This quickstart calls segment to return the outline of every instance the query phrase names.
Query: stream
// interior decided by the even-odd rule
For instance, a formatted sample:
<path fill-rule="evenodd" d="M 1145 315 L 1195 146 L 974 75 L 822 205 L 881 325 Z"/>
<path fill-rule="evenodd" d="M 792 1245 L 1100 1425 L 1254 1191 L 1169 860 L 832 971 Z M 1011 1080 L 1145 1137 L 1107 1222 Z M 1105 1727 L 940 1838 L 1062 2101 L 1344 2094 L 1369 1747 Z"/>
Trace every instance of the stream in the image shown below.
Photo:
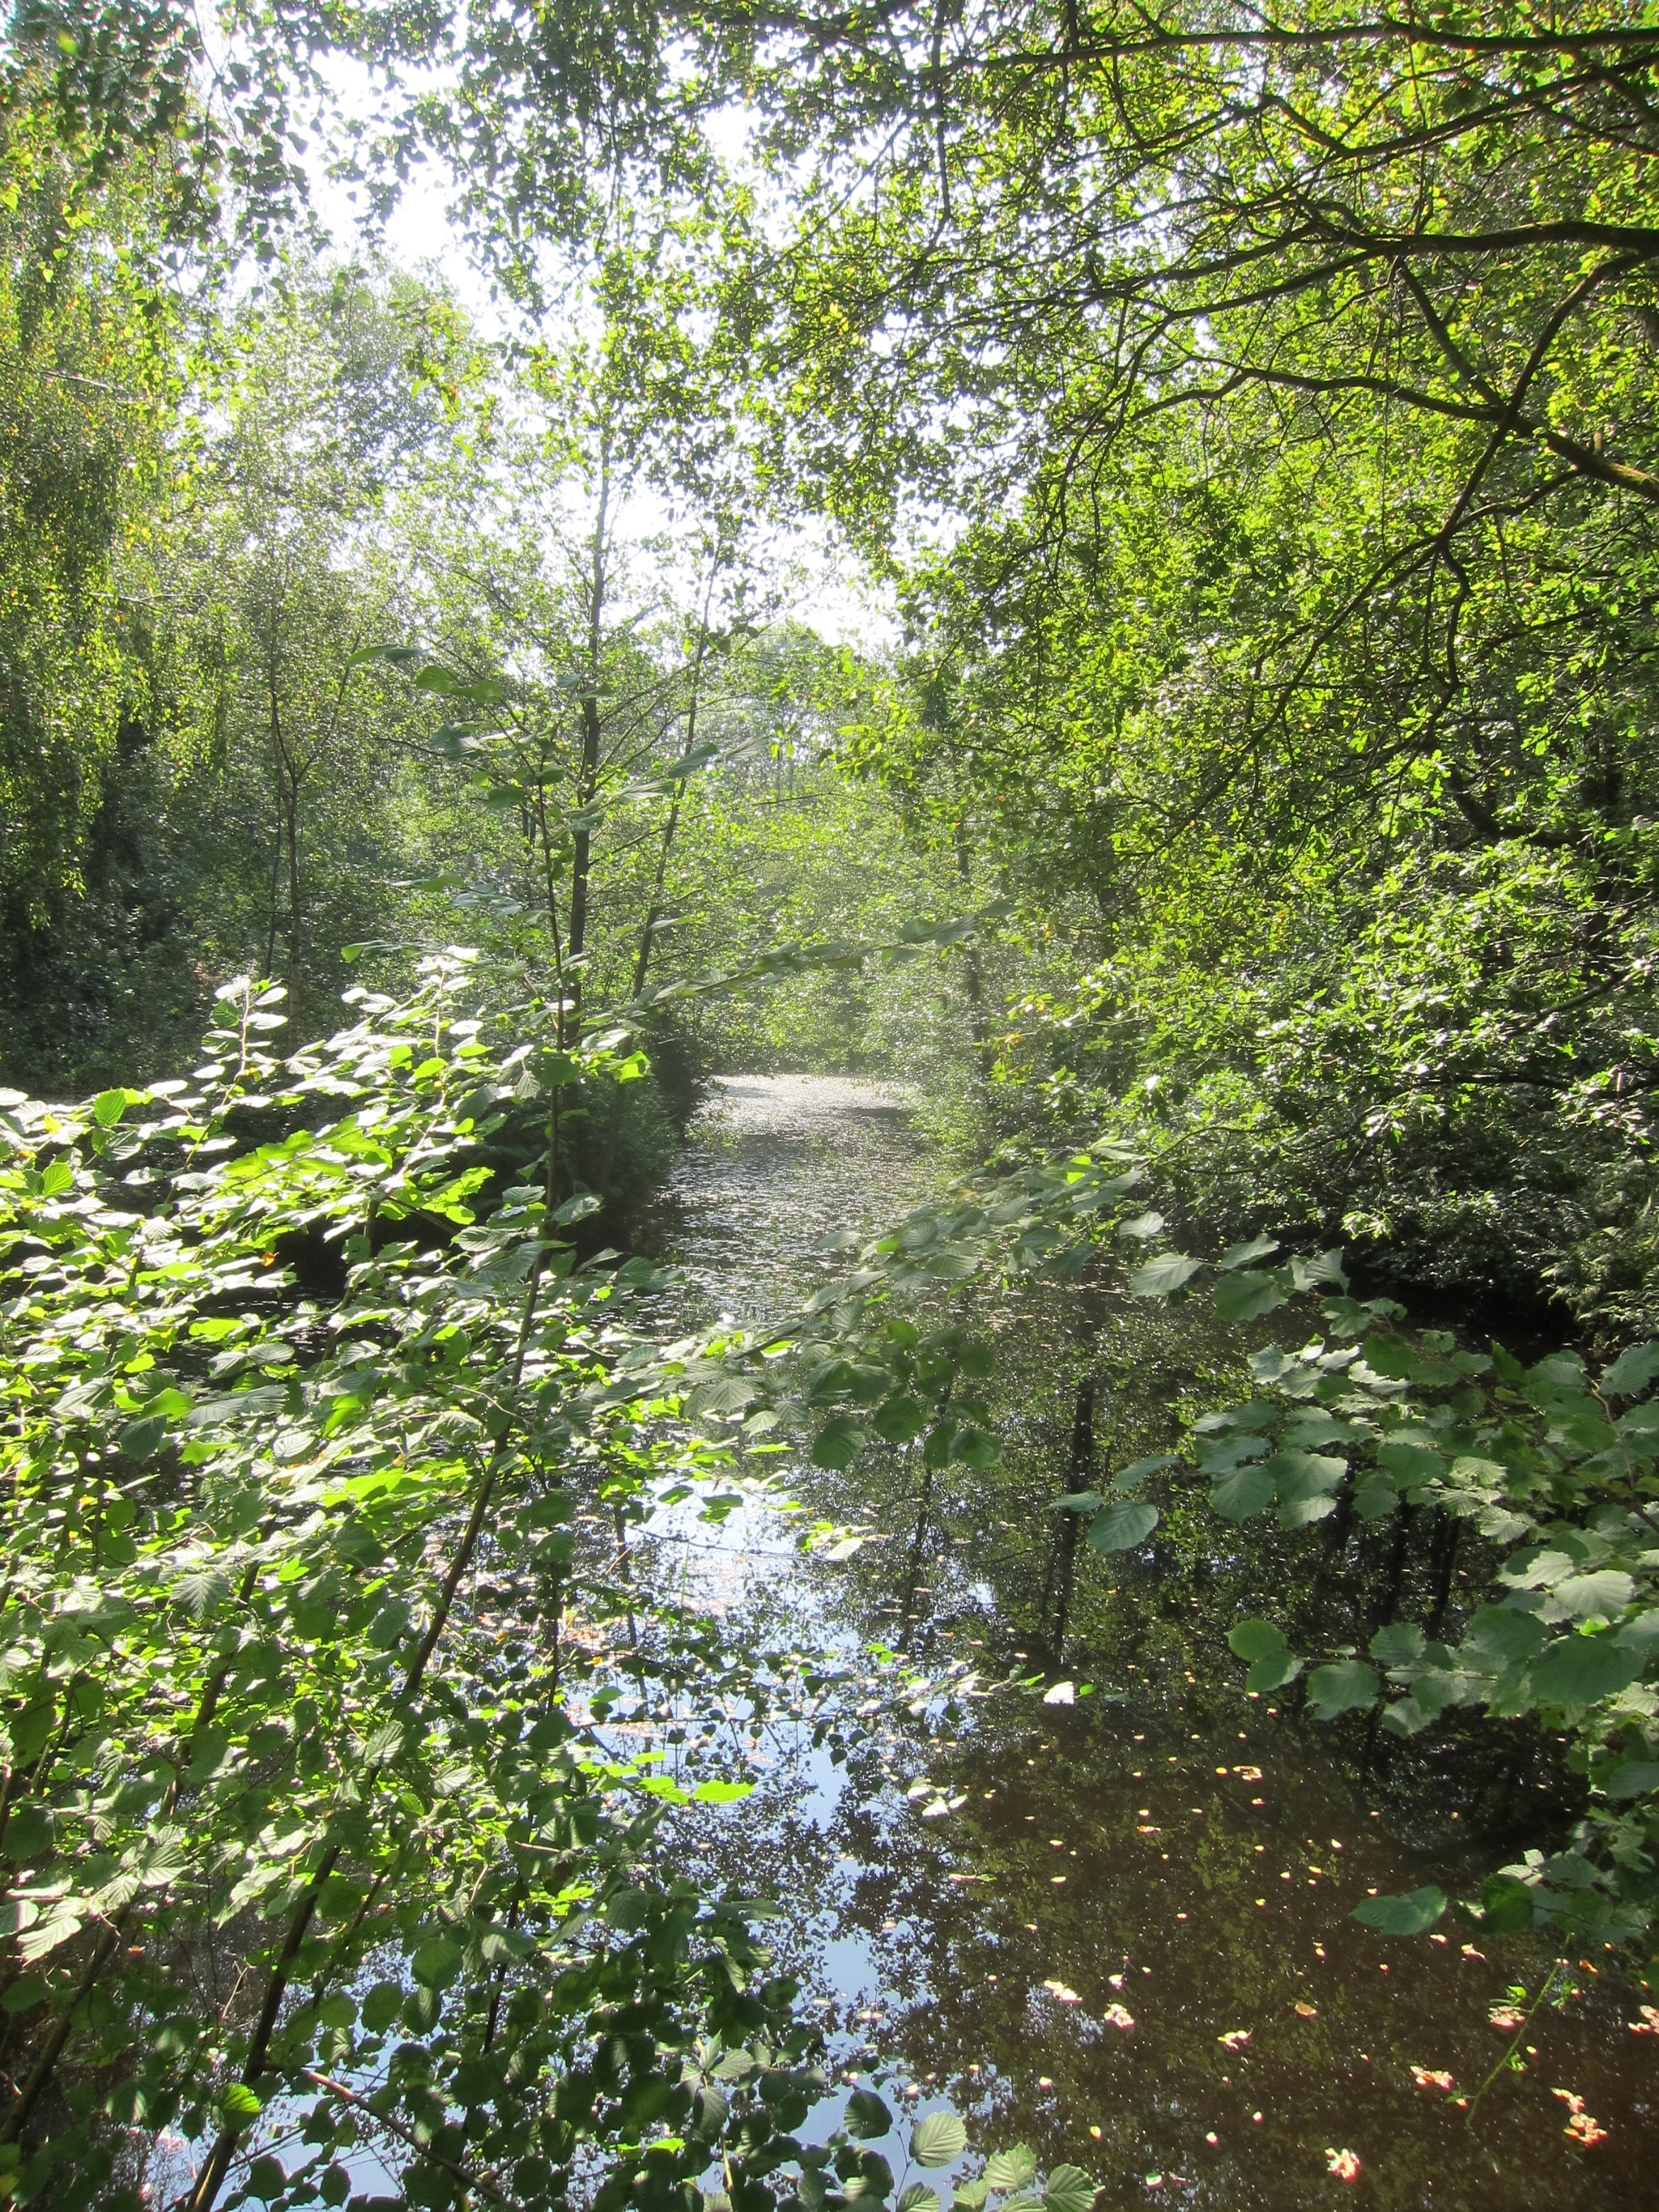
<path fill-rule="evenodd" d="M 889 1698 L 840 1762 L 804 1728 L 768 1723 L 749 1746 L 754 1794 L 736 1808 L 684 1816 L 678 1837 L 699 1873 L 780 1900 L 776 1947 L 824 2023 L 838 2068 L 923 2111 L 948 2101 L 982 2150 L 1026 2142 L 1044 2167 L 1064 2159 L 1087 2168 L 1109 2206 L 1166 2203 L 1280 2212 L 1341 2203 L 1575 2212 L 1659 2203 L 1645 2168 L 1659 2049 L 1613 1958 L 1571 1960 L 1521 2038 L 1522 2071 L 1504 2072 L 1467 2108 L 1510 2043 L 1491 2014 L 1537 1991 L 1553 1960 L 1532 1937 L 1473 1941 L 1452 1914 L 1429 1938 L 1388 1939 L 1351 1919 L 1358 1899 L 1436 1882 L 1463 1894 L 1554 1818 L 1559 1780 L 1542 1750 L 1476 1721 L 1450 1743 L 1388 1746 L 1367 1764 L 1347 1738 L 1244 1692 L 1225 1629 L 1321 1576 L 1330 1603 L 1359 1606 L 1376 1565 L 1363 1530 L 1343 1555 L 1174 1511 L 1139 1553 L 1079 1557 L 1063 1668 L 1074 1702 L 1046 1704 L 1036 1622 L 1080 1377 L 1100 1376 L 1099 1453 L 1112 1464 L 1178 1440 L 1181 1393 L 1201 1389 L 1226 1352 L 1103 1296 L 1048 1282 L 1012 1295 L 985 1319 L 999 1337 L 1004 1464 L 987 1476 L 953 1467 L 921 1515 L 907 1453 L 878 1447 L 843 1476 L 780 1462 L 810 1507 L 873 1532 L 844 1564 L 801 1555 L 775 1511 L 746 1504 L 714 1532 L 657 1528 L 664 1553 L 695 1540 L 695 1583 L 707 1605 L 886 1680 L 907 1666 L 929 1685 L 908 1708 Z M 945 1168 L 890 1092 L 847 1079 L 749 1076 L 716 1084 L 654 1221 L 653 1241 L 690 1273 L 685 1325 L 753 1319 L 810 1285 L 824 1231 L 887 1221 L 936 1190 Z M 1607 2132 L 1588 2146 L 1567 2127 L 1577 2108 Z M 950 1695 L 965 1662 L 985 1693 Z"/>

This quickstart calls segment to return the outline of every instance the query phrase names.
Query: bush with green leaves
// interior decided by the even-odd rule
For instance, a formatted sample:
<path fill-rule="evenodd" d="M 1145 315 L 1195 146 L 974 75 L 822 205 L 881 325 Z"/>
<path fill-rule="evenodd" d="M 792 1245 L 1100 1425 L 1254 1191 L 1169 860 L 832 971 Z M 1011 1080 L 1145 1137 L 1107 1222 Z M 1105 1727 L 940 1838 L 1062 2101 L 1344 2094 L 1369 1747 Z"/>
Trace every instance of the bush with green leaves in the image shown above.
<path fill-rule="evenodd" d="M 693 2183 L 722 2145 L 694 2118 L 712 2072 L 744 2051 L 763 2101 L 818 2048 L 754 1935 L 759 1902 L 711 1894 L 663 1869 L 652 1839 L 673 1807 L 746 1795 L 740 1782 L 654 1772 L 662 1751 L 617 1755 L 602 1730 L 631 1670 L 636 1713 L 684 1711 L 743 1684 L 757 1705 L 802 1695 L 785 1662 L 733 1651 L 692 1600 L 645 1589 L 629 1566 L 627 1524 L 721 1480 L 758 1351 L 747 1339 L 660 1343 L 664 1272 L 607 1250 L 579 1265 L 570 1231 L 599 1201 L 569 1182 L 564 1139 L 586 1087 L 636 1079 L 645 1061 L 614 1025 L 569 1039 L 565 1006 L 533 997 L 489 1015 L 471 955 L 431 958 L 408 1001 L 356 990 L 345 1028 L 280 1060 L 283 990 L 240 980 L 221 991 L 203 1062 L 185 1079 L 60 1108 L 0 1093 L 0 1263 L 8 1567 L 0 1614 L 0 1844 L 7 1880 L 0 2011 L 14 2096 L 0 2117 L 0 2185 L 15 2203 L 136 2204 L 174 2182 L 169 2142 L 197 2162 L 179 2202 L 204 2212 L 229 2189 L 285 2205 L 341 2200 L 352 2146 L 374 2141 L 409 2203 L 595 2201 L 650 2206 Z M 853 1328 L 868 1296 L 956 1277 L 949 1238 L 974 1233 L 959 1201 L 952 1216 L 902 1229 L 872 1269 L 810 1300 L 787 1339 L 810 1360 Z M 906 1375 L 948 1392 L 937 1347 L 884 1315 L 888 1405 Z M 627 1652 L 572 1644 L 567 1614 L 595 1629 L 626 1618 Z M 544 1151 L 528 1168 L 501 1133 L 532 1113 Z M 817 1401 L 842 1391 L 820 1358 Z"/>
<path fill-rule="evenodd" d="M 1492 1564 L 1492 1598 L 1473 1607 L 1455 1642 L 1440 1640 L 1437 1622 L 1389 1621 L 1364 1651 L 1340 1645 L 1311 1669 L 1273 1622 L 1247 1619 L 1229 1632 L 1251 1692 L 1273 1693 L 1304 1680 L 1308 1711 L 1318 1721 L 1357 1712 L 1398 1738 L 1415 1737 L 1453 1708 L 1480 1708 L 1498 1719 L 1529 1717 L 1569 1738 L 1568 1767 L 1586 1784 L 1589 1807 L 1564 1850 L 1527 1855 L 1487 1882 L 1470 1916 L 1496 1933 L 1546 1925 L 1574 1940 L 1625 1942 L 1649 1937 L 1659 1887 L 1659 1345 L 1631 1346 L 1594 1373 L 1580 1353 L 1565 1350 L 1524 1366 L 1495 1344 L 1488 1354 L 1464 1349 L 1450 1331 L 1408 1331 L 1396 1302 L 1349 1296 L 1338 1252 L 1267 1265 L 1279 1247 L 1261 1237 L 1205 1263 L 1177 1251 L 1158 1254 L 1127 1279 L 1132 1292 L 1158 1300 L 1205 1294 L 1221 1318 L 1242 1323 L 1321 1291 L 1321 1332 L 1293 1346 L 1269 1342 L 1247 1355 L 1253 1395 L 1197 1418 L 1190 1446 L 1214 1514 L 1237 1527 L 1272 1514 L 1280 1530 L 1303 1531 L 1339 1516 L 1370 1524 L 1435 1513 L 1449 1547 L 1465 1528 L 1484 1541 Z M 1089 1539 L 1099 1550 L 1127 1550 L 1152 1534 L 1160 1512 L 1136 1493 L 1177 1462 L 1170 1454 L 1125 1468 L 1108 1492 L 1064 1498 L 1061 1506 L 1091 1515 Z M 1447 1908 L 1437 1888 L 1362 1905 L 1357 1917 L 1395 1933 L 1417 1932 Z"/>
<path fill-rule="evenodd" d="M 281 1019 L 279 990 L 232 986 L 191 1082 L 106 1093 L 82 1109 L 0 1101 L 8 1520 L 0 1845 L 8 1863 L 4 2027 L 15 2094 L 0 2118 L 0 2175 L 15 2202 L 137 2203 L 169 2130 L 199 2148 L 187 2202 L 204 2211 L 230 2182 L 280 2202 L 336 2201 L 340 2155 L 367 2128 L 402 2148 L 408 2201 L 556 2195 L 573 2165 L 691 2102 L 681 2075 L 710 2038 L 788 2034 L 789 1987 L 767 1978 L 744 1905 L 652 1877 L 646 1849 L 676 1784 L 605 1749 L 562 1705 L 561 1617 L 568 1600 L 604 1615 L 606 1591 L 584 1585 L 572 1519 L 581 1499 L 646 1470 L 696 1478 L 714 1457 L 614 1371 L 653 1270 L 611 1254 L 578 1268 L 541 1179 L 496 1191 L 487 1221 L 471 1204 L 491 1176 L 476 1155 L 531 1068 L 560 1083 L 627 1062 L 613 1042 L 561 1054 L 462 1017 L 465 962 L 437 962 L 410 1004 L 357 994 L 356 1020 L 323 1046 L 277 1063 L 260 1046 Z"/>

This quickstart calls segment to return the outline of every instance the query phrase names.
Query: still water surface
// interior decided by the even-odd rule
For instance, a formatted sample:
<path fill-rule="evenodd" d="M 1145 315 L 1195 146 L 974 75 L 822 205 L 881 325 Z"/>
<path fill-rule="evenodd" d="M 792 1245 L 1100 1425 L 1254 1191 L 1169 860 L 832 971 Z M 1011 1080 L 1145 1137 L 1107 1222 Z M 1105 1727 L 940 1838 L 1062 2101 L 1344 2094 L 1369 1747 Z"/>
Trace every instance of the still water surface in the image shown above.
<path fill-rule="evenodd" d="M 756 1795 L 696 1834 L 705 1871 L 778 1896 L 787 1909 L 778 1948 L 809 1986 L 846 2072 L 887 2068 L 922 2110 L 944 2099 L 966 2115 L 980 2148 L 1029 2142 L 1043 2164 L 1072 2160 L 1103 2184 L 1105 2203 L 1286 2212 L 1337 2204 L 1579 2212 L 1659 2204 L 1659 2037 L 1632 2033 L 1638 2002 L 1607 1956 L 1570 1962 L 1577 1996 L 1535 2015 L 1524 2038 L 1525 2071 L 1499 2077 L 1471 2116 L 1455 2100 L 1473 2094 L 1507 2045 L 1488 2017 L 1517 1983 L 1535 1993 L 1551 1956 L 1515 1939 L 1472 1944 L 1449 1916 L 1438 1938 L 1392 1941 L 1349 1917 L 1360 1897 L 1440 1881 L 1455 1891 L 1514 1853 L 1552 1804 L 1523 1748 L 1492 1778 L 1492 1747 L 1414 1746 L 1402 1764 L 1363 1771 L 1330 1735 L 1243 1692 L 1224 1635 L 1240 1613 L 1273 1607 L 1261 1561 L 1166 1512 L 1175 1534 L 1134 1557 L 1081 1560 L 1065 1674 L 1096 1690 L 1070 1706 L 1044 1705 L 1041 1683 L 882 1723 L 842 1765 L 785 1729 L 754 1745 Z M 708 1603 L 848 1654 L 896 1647 L 935 1678 L 962 1660 L 994 1679 L 1036 1671 L 1032 1626 L 1049 1541 L 1045 1503 L 1065 1487 L 1073 1393 L 1085 1372 L 1107 1378 L 1102 1449 L 1121 1461 L 1176 1434 L 1170 1401 L 1203 1361 L 1111 1304 L 1052 1285 L 1000 1310 L 1006 1465 L 990 1478 L 957 1469 L 921 1515 L 904 1455 L 887 1451 L 842 1478 L 796 1472 L 810 1503 L 880 1532 L 842 1568 L 798 1559 L 775 1516 L 742 1512 L 696 1555 Z M 684 1321 L 758 1318 L 809 1285 L 823 1232 L 888 1220 L 932 1193 L 945 1170 L 892 1094 L 843 1079 L 746 1077 L 716 1085 L 660 1213 L 659 1241 L 690 1273 Z M 1566 2092 L 1607 2130 L 1590 2149 L 1568 2135 Z M 1324 1563 L 1336 1591 L 1368 1566 L 1359 1553 Z M 1330 2170 L 1342 2151 L 1358 2161 L 1353 2180 Z"/>

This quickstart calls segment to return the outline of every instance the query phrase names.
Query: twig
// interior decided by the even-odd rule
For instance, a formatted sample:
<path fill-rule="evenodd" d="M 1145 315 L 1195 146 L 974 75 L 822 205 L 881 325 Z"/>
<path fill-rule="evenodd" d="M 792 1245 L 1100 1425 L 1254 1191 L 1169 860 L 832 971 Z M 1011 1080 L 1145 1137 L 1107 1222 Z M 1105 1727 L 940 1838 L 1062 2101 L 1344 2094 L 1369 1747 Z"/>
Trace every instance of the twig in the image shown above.
<path fill-rule="evenodd" d="M 1515 2053 L 1522 2038 L 1526 2033 L 1535 2013 L 1545 2000 L 1557 1976 L 1567 1962 L 1559 1959 L 1552 1967 L 1531 2007 L 1522 2019 L 1510 2043 L 1497 2063 L 1469 2100 L 1465 2114 L 1466 2120 L 1472 2118 L 1475 2106 L 1500 2074 L 1513 2063 Z"/>

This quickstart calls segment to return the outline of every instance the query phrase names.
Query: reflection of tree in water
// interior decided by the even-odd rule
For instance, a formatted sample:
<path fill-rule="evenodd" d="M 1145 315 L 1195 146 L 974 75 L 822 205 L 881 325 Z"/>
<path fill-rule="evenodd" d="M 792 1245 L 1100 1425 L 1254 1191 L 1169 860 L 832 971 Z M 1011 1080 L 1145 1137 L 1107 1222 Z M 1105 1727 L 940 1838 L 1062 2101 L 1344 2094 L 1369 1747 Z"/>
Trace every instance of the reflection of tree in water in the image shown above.
<path fill-rule="evenodd" d="M 1146 2185 L 1264 2212 L 1334 2201 L 1325 2146 L 1354 2144 L 1381 2202 L 1597 2211 L 1640 2199 L 1626 2130 L 1586 2158 L 1566 2137 L 1548 2089 L 1562 2079 L 1596 2112 L 1632 2111 L 1640 2062 L 1608 1999 L 1592 1993 L 1539 2019 L 1533 2070 L 1499 2084 L 1471 2127 L 1445 2091 L 1419 2087 L 1412 2068 L 1477 2084 L 1499 2051 L 1487 2008 L 1538 1965 L 1529 1944 L 1389 1942 L 1348 1917 L 1364 1893 L 1462 1880 L 1559 1802 L 1550 1747 L 1529 1730 L 1462 1723 L 1406 1745 L 1301 1723 L 1296 1697 L 1247 1698 L 1224 1632 L 1257 1610 L 1358 1644 L 1384 1619 L 1442 1613 L 1484 1578 L 1480 1559 L 1449 1558 L 1438 1532 L 1334 1525 L 1316 1538 L 1230 1532 L 1171 1475 L 1164 1477 L 1158 1540 L 1105 1558 L 1066 1538 L 1051 1501 L 1181 1441 L 1182 1419 L 1231 1389 L 1238 1340 L 1170 1315 L 1115 1307 L 1067 1287 L 1038 1285 L 997 1299 L 975 1323 L 998 1340 L 998 1468 L 924 1468 L 919 1449 L 872 1447 L 843 1475 L 798 1473 L 816 1509 L 881 1532 L 842 1565 L 770 1564 L 743 1584 L 741 1641 L 830 1644 L 862 1660 L 839 1705 L 851 1747 L 842 1764 L 782 1723 L 763 1732 L 759 1787 L 738 1814 L 698 1819 L 697 1875 L 778 1896 L 777 1955 L 807 1983 L 847 2068 L 884 2063 L 985 2122 L 982 2142 L 1030 2141 L 1043 2160 L 1083 2158 L 1117 2203 L 1149 2202 Z M 704 1279 L 717 1294 L 775 1203 L 796 1204 L 811 1151 L 799 1130 L 769 1153 L 757 1085 L 728 1168 L 748 1176 L 744 1225 Z M 963 1662 L 996 1687 L 951 1706 L 941 1686 Z M 1097 1694 L 1051 1708 L 1038 1701 L 1060 1670 Z M 866 1125 L 842 1171 L 854 1182 L 883 1157 Z M 796 1277 L 811 1241 L 792 1218 Z"/>

